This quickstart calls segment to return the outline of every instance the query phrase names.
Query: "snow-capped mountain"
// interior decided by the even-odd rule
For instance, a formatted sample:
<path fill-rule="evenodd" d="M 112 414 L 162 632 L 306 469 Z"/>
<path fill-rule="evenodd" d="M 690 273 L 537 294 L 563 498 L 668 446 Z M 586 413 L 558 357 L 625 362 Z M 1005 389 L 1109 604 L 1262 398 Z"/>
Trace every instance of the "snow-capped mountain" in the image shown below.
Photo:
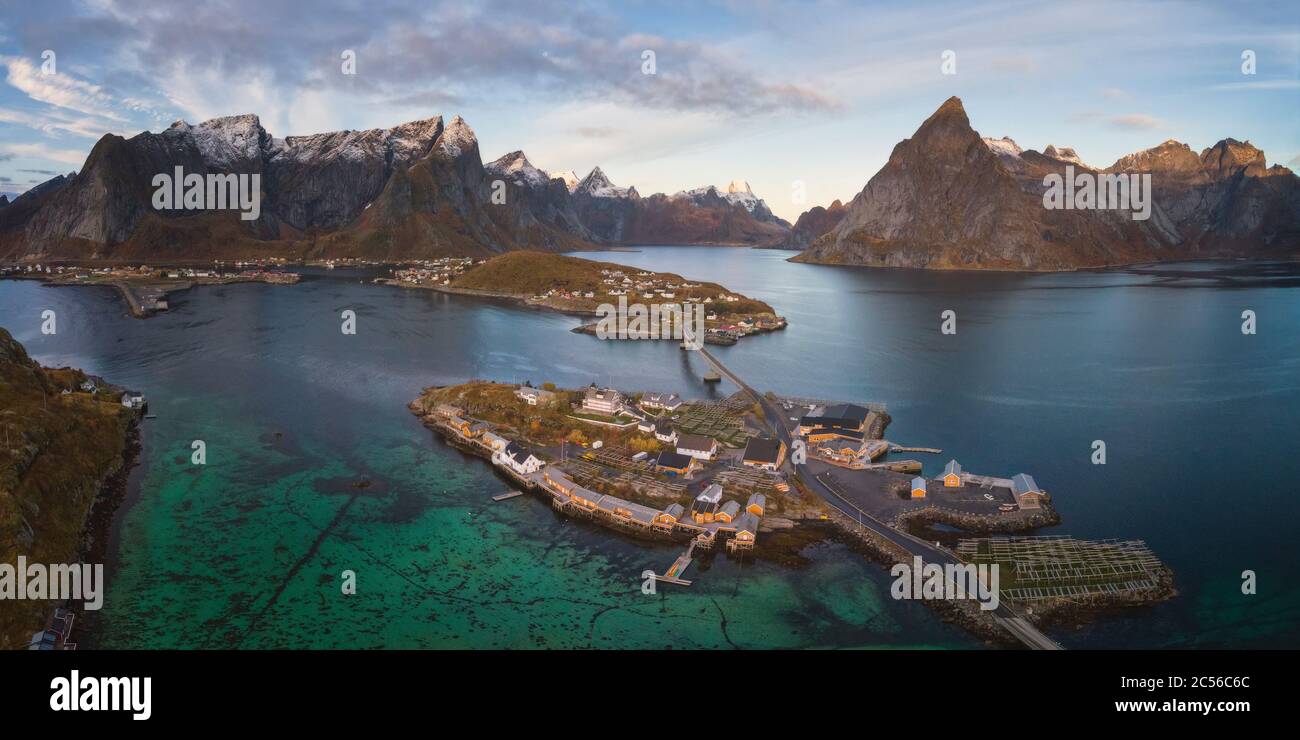
<path fill-rule="evenodd" d="M 1094 169 L 1084 162 L 1072 147 L 1057 147 L 1049 144 L 1042 152 L 1044 156 L 1050 157 L 1063 162 L 1090 169 Z"/>
<path fill-rule="evenodd" d="M 518 185 L 535 188 L 545 187 L 551 178 L 544 172 L 531 164 L 523 152 L 518 150 L 505 155 L 490 163 L 486 164 L 484 168 L 488 173 L 508 179 Z"/>
<path fill-rule="evenodd" d="M 708 185 L 677 193 L 670 197 L 677 199 L 686 199 L 699 206 L 709 206 L 712 199 L 719 199 L 733 205 L 738 205 L 758 220 L 788 227 L 788 223 L 774 215 L 764 201 L 755 195 L 747 182 L 740 180 L 733 180 L 723 189 L 712 185 Z"/>
<path fill-rule="evenodd" d="M 602 198 L 636 198 L 640 196 L 634 187 L 617 187 L 606 175 L 598 165 L 572 189 L 572 193 Z"/>
<path fill-rule="evenodd" d="M 549 176 L 553 179 L 561 179 L 565 184 L 567 190 L 571 193 L 574 191 L 580 182 L 580 180 L 572 170 L 568 170 L 558 173 L 553 173 Z"/>

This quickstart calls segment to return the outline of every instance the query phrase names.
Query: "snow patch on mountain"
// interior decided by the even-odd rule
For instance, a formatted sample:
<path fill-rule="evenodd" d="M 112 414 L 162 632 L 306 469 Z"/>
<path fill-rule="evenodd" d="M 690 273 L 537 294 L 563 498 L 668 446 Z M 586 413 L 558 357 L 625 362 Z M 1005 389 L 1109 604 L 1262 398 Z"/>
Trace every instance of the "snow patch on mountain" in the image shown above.
<path fill-rule="evenodd" d="M 442 152 L 453 159 L 460 157 L 462 153 L 476 147 L 477 141 L 475 134 L 461 116 L 457 115 L 451 120 L 443 131 L 438 141 L 438 145 Z"/>
<path fill-rule="evenodd" d="M 1019 158 L 1023 151 L 1012 138 L 1003 136 L 1000 140 L 984 136 L 983 141 L 989 149 L 1000 156 L 1007 157 Z"/>
<path fill-rule="evenodd" d="M 514 151 L 484 166 L 485 170 L 494 175 L 508 179 L 518 185 L 531 188 L 546 188 L 550 178 L 545 172 L 532 165 L 522 151 Z"/>
<path fill-rule="evenodd" d="M 574 188 L 573 193 L 584 193 L 593 197 L 610 198 L 619 198 L 638 197 L 634 187 L 619 187 L 614 185 L 598 165 Z"/>
<path fill-rule="evenodd" d="M 549 176 L 553 179 L 557 178 L 563 180 L 569 192 L 572 193 L 581 181 L 572 170 L 568 170 L 557 173 L 553 173 Z"/>
<path fill-rule="evenodd" d="M 1083 161 L 1072 147 L 1057 147 L 1049 144 L 1043 151 L 1043 155 L 1065 162 L 1092 169 L 1092 168 Z"/>
<path fill-rule="evenodd" d="M 752 213 L 762 205 L 766 211 L 766 206 L 761 199 L 755 196 L 747 183 L 739 180 L 733 180 L 724 190 L 712 185 L 708 185 L 676 193 L 671 197 L 676 198 L 687 198 L 697 203 L 711 193 L 732 204 L 741 205 L 748 212 Z"/>
<path fill-rule="evenodd" d="M 189 136 L 207 164 L 222 169 L 229 169 L 261 158 L 263 146 L 270 144 L 270 138 L 262 128 L 258 116 L 251 114 L 216 118 L 194 125 L 178 120 L 169 129 Z"/>

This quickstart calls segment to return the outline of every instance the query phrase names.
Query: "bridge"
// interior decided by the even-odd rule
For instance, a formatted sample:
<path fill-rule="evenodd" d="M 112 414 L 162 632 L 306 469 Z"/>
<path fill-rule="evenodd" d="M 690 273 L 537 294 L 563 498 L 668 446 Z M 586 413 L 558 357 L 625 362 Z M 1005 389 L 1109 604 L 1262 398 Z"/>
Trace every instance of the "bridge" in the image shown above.
<path fill-rule="evenodd" d="M 794 464 L 788 456 L 785 464 L 797 478 L 829 504 L 864 528 L 902 548 L 913 556 L 920 556 L 924 562 L 942 564 L 961 564 L 961 560 L 952 553 L 903 531 L 891 527 L 855 505 L 840 493 L 830 476 L 819 476 L 812 473 L 806 463 Z M 780 440 L 792 449 L 794 440 L 776 405 L 742 380 L 738 375 L 731 371 L 706 349 L 702 347 L 697 350 L 718 373 L 736 385 L 756 402 L 762 410 L 766 420 Z M 1001 604 L 993 613 L 994 620 L 1024 645 L 1034 650 L 1060 650 L 1064 648 L 1007 605 Z"/>

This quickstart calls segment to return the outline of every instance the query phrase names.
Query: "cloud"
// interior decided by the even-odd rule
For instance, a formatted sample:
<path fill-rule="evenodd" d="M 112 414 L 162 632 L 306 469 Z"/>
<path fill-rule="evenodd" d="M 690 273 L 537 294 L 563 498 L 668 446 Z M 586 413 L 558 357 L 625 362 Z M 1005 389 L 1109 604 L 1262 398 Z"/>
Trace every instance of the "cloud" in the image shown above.
<path fill-rule="evenodd" d="M 9 161 L 15 158 L 15 154 L 8 152 L 0 152 L 0 162 Z"/>
<path fill-rule="evenodd" d="M 1162 125 L 1162 121 L 1155 117 L 1145 114 L 1129 114 L 1112 117 L 1109 122 L 1114 126 L 1120 128 L 1140 130 L 1144 130 L 1156 128 Z"/>
<path fill-rule="evenodd" d="M 39 143 L 31 143 L 29 144 L 13 144 L 7 145 L 8 150 L 14 154 L 20 156 L 66 163 L 79 167 L 84 163 L 87 153 L 82 150 L 53 148 Z"/>
<path fill-rule="evenodd" d="M 76 78 L 66 72 L 45 74 L 27 58 L 11 57 L 0 57 L 0 63 L 7 68 L 6 80 L 8 84 L 22 92 L 35 101 L 93 116 L 119 122 L 125 120 L 115 109 L 115 99 L 100 86 Z"/>
<path fill-rule="evenodd" d="M 129 32 L 131 40 L 116 51 L 142 77 L 151 80 L 171 103 L 197 117 L 247 111 L 257 98 L 232 94 L 255 87 L 290 120 L 288 101 L 309 91 L 340 94 L 400 107 L 444 108 L 468 100 L 549 99 L 555 102 L 611 100 L 646 109 L 748 114 L 837 110 L 841 103 L 804 80 L 785 77 L 786 69 L 762 55 L 751 59 L 718 45 L 640 33 L 613 10 L 556 0 L 504 0 L 489 7 L 449 2 L 427 4 L 376 0 L 374 9 L 345 0 L 321 0 L 306 14 L 290 4 L 250 0 L 198 5 L 161 4 L 140 0 L 102 0 L 77 23 L 94 40 Z M 102 112 L 103 91 L 74 85 L 48 91 L 23 78 L 38 94 L 84 110 Z M 356 75 L 342 75 L 340 57 L 344 49 L 356 51 Z M 642 74 L 642 52 L 655 52 L 656 74 Z M 238 97 L 240 110 L 215 110 L 214 103 Z M 278 114 L 259 108 L 273 121 Z"/>

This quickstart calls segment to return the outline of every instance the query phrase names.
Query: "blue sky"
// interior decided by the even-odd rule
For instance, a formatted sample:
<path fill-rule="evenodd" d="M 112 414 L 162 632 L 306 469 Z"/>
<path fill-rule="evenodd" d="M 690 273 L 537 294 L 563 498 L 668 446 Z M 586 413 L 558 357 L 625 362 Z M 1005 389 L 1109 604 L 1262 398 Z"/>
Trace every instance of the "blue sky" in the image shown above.
<path fill-rule="evenodd" d="M 389 126 L 412 119 L 461 114 L 477 133 L 485 161 L 521 148 L 539 168 L 583 174 L 598 164 L 619 185 L 635 185 L 643 195 L 746 179 L 779 215 L 792 219 L 808 207 L 851 198 L 887 160 L 891 150 L 951 94 L 961 96 L 974 127 L 984 136 L 1012 136 L 1022 147 L 1073 146 L 1088 163 L 1104 167 L 1124 154 L 1176 138 L 1198 151 L 1227 136 L 1253 142 L 1273 162 L 1300 169 L 1300 6 L 1295 2 L 1119 2 L 1059 3 L 799 2 L 460 2 L 213 0 L 201 3 L 113 0 L 0 2 L 0 192 L 19 192 L 58 173 L 76 170 L 102 133 L 132 134 L 221 115 L 256 113 L 273 136 Z M 340 53 L 356 51 L 357 75 L 342 75 Z M 42 51 L 55 51 L 55 75 L 41 74 Z M 955 51 L 956 75 L 941 74 L 943 51 Z M 655 51 L 656 75 L 642 74 L 643 51 Z M 1243 75 L 1241 55 L 1254 50 L 1257 74 Z M 805 202 L 795 199 L 795 181 L 805 184 Z"/>

